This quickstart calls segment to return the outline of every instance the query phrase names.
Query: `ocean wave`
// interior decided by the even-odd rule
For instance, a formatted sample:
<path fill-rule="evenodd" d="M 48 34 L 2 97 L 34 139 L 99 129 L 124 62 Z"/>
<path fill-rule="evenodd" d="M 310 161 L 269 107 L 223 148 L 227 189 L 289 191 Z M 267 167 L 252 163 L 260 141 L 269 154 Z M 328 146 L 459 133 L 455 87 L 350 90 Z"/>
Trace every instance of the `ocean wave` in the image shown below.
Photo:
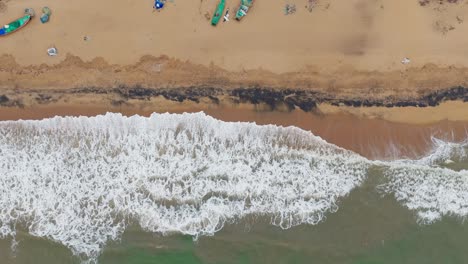
<path fill-rule="evenodd" d="M 430 150 L 430 154 L 415 161 L 411 160 L 406 160 L 405 163 L 415 163 L 423 165 L 428 165 L 430 166 L 451 163 L 455 161 L 460 162 L 468 161 L 468 141 L 460 142 L 450 142 L 439 139 L 432 137 L 433 148 L 431 152 Z"/>
<path fill-rule="evenodd" d="M 437 168 L 413 164 L 391 164 L 385 172 L 388 182 L 378 187 L 381 190 L 387 193 L 392 193 L 398 201 L 402 202 L 406 207 L 417 212 L 418 220 L 424 224 L 429 224 L 440 219 L 444 216 L 454 216 L 464 218 L 468 216 L 468 171 L 464 170 L 460 171 L 455 171 L 445 168 Z"/>
<path fill-rule="evenodd" d="M 127 226 L 136 223 L 146 231 L 164 234 L 179 233 L 195 236 L 213 235 L 226 224 L 250 215 L 269 217 L 272 224 L 284 229 L 301 224 L 317 224 L 325 219 L 326 214 L 337 211 L 340 200 L 365 181 L 371 167 L 383 168 L 385 183 L 376 188 L 385 194 L 390 194 L 407 207 L 415 211 L 421 223 L 432 223 L 447 214 L 464 218 L 468 215 L 468 171 L 455 170 L 442 166 L 449 162 L 467 162 L 468 143 L 451 143 L 433 139 L 434 149 L 429 155 L 417 160 L 371 161 L 352 152 L 328 143 L 311 133 L 294 127 L 260 126 L 253 123 L 232 123 L 219 121 L 202 113 L 192 114 L 154 114 L 149 118 L 137 116 L 128 117 L 110 113 L 102 116 L 90 117 L 58 117 L 36 121 L 0 121 L 0 238 L 15 237 L 18 226 L 24 227 L 30 235 L 51 239 L 66 246 L 85 261 L 94 263 L 108 241 L 120 239 Z"/>
<path fill-rule="evenodd" d="M 468 162 L 468 141 L 458 143 L 448 142 L 433 138 L 433 149 L 430 154 L 417 160 L 398 160 L 391 162 L 379 163 L 386 168 L 384 173 L 388 181 L 377 188 L 383 192 L 393 194 L 398 201 L 402 203 L 408 208 L 417 212 L 419 222 L 423 224 L 429 224 L 441 219 L 444 216 L 453 216 L 463 218 L 468 217 L 468 171 L 463 169 L 458 171 L 445 167 L 453 163 Z"/>
<path fill-rule="evenodd" d="M 18 225 L 24 225 L 31 235 L 48 238 L 65 245 L 81 258 L 94 261 L 109 240 L 118 240 L 128 225 L 136 221 L 146 231 L 168 234 L 175 232 L 195 236 L 212 235 L 226 223 L 251 215 L 270 216 L 272 224 L 285 228 L 301 224 L 316 224 L 323 220 L 326 213 L 337 211 L 338 200 L 364 181 L 370 162 L 359 155 L 330 144 L 308 132 L 293 127 L 259 126 L 252 123 L 229 123 L 216 120 L 202 113 L 192 114 L 154 114 L 148 118 L 137 116 L 125 117 L 117 113 L 94 117 L 58 117 L 37 121 L 0 122 L 0 238 L 14 236 Z"/>

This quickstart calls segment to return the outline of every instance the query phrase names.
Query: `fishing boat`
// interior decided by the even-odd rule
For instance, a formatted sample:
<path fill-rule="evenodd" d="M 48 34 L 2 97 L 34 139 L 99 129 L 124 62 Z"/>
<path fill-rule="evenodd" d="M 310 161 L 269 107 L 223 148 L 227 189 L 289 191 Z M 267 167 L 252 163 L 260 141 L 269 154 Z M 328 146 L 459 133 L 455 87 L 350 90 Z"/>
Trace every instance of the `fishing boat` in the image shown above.
<path fill-rule="evenodd" d="M 0 36 L 4 36 L 14 32 L 25 26 L 32 18 L 32 15 L 30 14 L 26 14 L 26 15 L 0 28 Z"/>
<path fill-rule="evenodd" d="M 220 0 L 213 16 L 212 21 L 211 19 L 211 24 L 214 26 L 216 26 L 221 18 L 222 16 L 223 18 L 223 14 L 225 7 L 225 0 Z"/>
<path fill-rule="evenodd" d="M 236 13 L 236 17 L 235 15 L 236 20 L 240 21 L 243 17 L 247 15 L 249 8 L 253 5 L 253 1 L 255 0 L 241 0 L 240 6 L 237 12 Z"/>

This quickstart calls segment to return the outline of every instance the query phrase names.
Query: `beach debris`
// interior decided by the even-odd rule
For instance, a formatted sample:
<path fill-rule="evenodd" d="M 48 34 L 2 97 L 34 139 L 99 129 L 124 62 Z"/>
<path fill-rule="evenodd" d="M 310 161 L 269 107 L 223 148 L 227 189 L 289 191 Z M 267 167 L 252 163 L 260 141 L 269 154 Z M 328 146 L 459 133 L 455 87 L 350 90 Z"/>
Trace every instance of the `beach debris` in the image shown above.
<path fill-rule="evenodd" d="M 91 37 L 86 35 L 86 36 L 83 37 L 83 40 L 86 41 L 90 41 L 91 39 Z"/>
<path fill-rule="evenodd" d="M 452 4 L 456 4 L 463 1 L 464 0 L 420 0 L 418 1 L 421 7 L 422 6 L 427 6 L 431 4 L 440 5 L 438 6 L 445 4 L 445 3 Z"/>
<path fill-rule="evenodd" d="M 401 63 L 405 65 L 409 64 L 411 62 L 409 58 L 406 57 L 402 59 Z"/>
<path fill-rule="evenodd" d="M 42 10 L 43 14 L 41 15 L 40 20 L 43 24 L 44 23 L 48 22 L 51 14 L 51 12 L 50 8 L 46 7 L 45 6 Z"/>
<path fill-rule="evenodd" d="M 6 2 L 5 4 L 4 2 L 0 0 L 0 13 L 5 11 L 7 8 Z"/>
<path fill-rule="evenodd" d="M 448 159 L 444 161 L 444 165 L 445 163 L 446 165 L 456 163 L 452 160 Z"/>
<path fill-rule="evenodd" d="M 223 22 L 229 22 L 229 14 L 230 16 L 229 11 L 231 9 L 227 8 L 226 12 L 223 18 Z"/>
<path fill-rule="evenodd" d="M 10 99 L 5 95 L 0 95 L 0 105 L 2 105 L 10 101 Z"/>
<path fill-rule="evenodd" d="M 212 19 L 211 18 L 211 16 L 209 12 L 206 12 L 204 15 L 204 17 L 208 20 Z"/>
<path fill-rule="evenodd" d="M 445 35 L 450 31 L 454 30 L 455 28 L 454 26 L 450 24 L 445 21 L 441 20 L 439 20 L 434 23 L 434 29 L 439 32 L 443 34 L 441 35 Z"/>
<path fill-rule="evenodd" d="M 30 15 L 29 16 L 33 17 L 35 16 L 35 12 L 33 8 L 27 8 L 24 10 L 24 14 L 26 15 Z"/>
<path fill-rule="evenodd" d="M 153 72 L 159 72 L 157 73 L 161 72 L 162 68 L 162 64 L 159 63 L 157 64 L 152 65 L 151 70 Z"/>
<path fill-rule="evenodd" d="M 57 56 L 58 52 L 58 50 L 54 47 L 50 47 L 52 48 L 47 49 L 47 52 L 49 56 Z"/>
<path fill-rule="evenodd" d="M 306 7 L 310 13 L 311 12 L 312 12 L 315 6 L 316 7 L 318 3 L 318 0 L 308 0 L 308 2 Z"/>
<path fill-rule="evenodd" d="M 285 5 L 284 14 L 287 15 L 294 14 L 296 11 L 296 5 L 294 4 L 287 4 Z"/>
<path fill-rule="evenodd" d="M 429 4 L 430 2 L 430 0 L 419 0 L 419 4 L 422 6 L 425 6 Z"/>

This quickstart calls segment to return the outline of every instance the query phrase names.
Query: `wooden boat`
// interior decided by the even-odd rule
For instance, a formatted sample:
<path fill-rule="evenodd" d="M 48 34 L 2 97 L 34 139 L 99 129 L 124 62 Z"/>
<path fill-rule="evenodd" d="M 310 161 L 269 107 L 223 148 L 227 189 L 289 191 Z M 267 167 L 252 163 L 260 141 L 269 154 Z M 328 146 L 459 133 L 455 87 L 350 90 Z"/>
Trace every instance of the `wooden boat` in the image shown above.
<path fill-rule="evenodd" d="M 220 1 L 216 9 L 212 19 L 211 24 L 214 26 L 216 26 L 223 15 L 223 14 L 225 7 L 225 0 L 220 0 Z"/>
<path fill-rule="evenodd" d="M 29 14 L 28 14 L 0 28 L 0 36 L 4 36 L 12 33 L 18 30 L 23 27 L 30 21 L 31 21 L 32 16 Z"/>
<path fill-rule="evenodd" d="M 236 17 L 235 15 L 236 20 L 240 21 L 244 16 L 246 16 L 249 9 L 253 5 L 253 1 L 255 0 L 241 0 L 240 6 L 237 12 L 236 13 Z"/>

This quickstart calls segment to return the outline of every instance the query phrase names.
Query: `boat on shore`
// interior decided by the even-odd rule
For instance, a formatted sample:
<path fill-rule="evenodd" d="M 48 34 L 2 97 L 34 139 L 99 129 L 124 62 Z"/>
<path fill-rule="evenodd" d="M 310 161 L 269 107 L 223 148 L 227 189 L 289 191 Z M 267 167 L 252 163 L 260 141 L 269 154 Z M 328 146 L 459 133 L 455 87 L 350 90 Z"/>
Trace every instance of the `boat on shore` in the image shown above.
<path fill-rule="evenodd" d="M 17 31 L 26 25 L 31 21 L 32 17 L 32 15 L 30 14 L 26 14 L 26 15 L 8 24 L 7 24 L 0 28 L 0 36 L 5 36 Z"/>
<path fill-rule="evenodd" d="M 253 1 L 255 0 L 241 0 L 240 6 L 237 12 L 236 13 L 236 17 L 235 15 L 236 20 L 240 21 L 243 17 L 247 15 L 249 8 L 253 5 Z"/>
<path fill-rule="evenodd" d="M 212 21 L 211 19 L 211 24 L 214 26 L 216 26 L 223 15 L 223 14 L 225 7 L 225 0 L 220 0 L 213 16 Z"/>

